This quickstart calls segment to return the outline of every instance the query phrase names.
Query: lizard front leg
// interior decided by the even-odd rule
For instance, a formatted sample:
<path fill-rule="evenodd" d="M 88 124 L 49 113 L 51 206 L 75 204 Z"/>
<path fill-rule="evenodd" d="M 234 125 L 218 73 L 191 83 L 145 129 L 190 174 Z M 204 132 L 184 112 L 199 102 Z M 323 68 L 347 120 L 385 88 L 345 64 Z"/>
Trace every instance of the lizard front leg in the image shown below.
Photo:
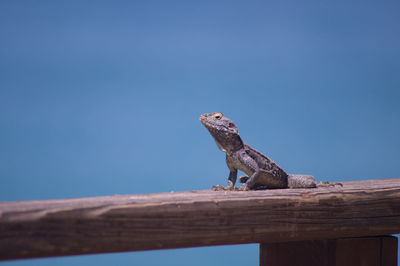
<path fill-rule="evenodd" d="M 226 165 L 227 165 L 229 169 L 228 184 L 226 187 L 220 185 L 216 185 L 212 187 L 215 190 L 234 190 L 237 176 L 237 169 L 235 168 L 230 160 L 229 156 L 227 156 L 226 159 Z"/>
<path fill-rule="evenodd" d="M 232 189 L 234 188 L 236 182 L 237 176 L 237 169 L 230 169 L 230 173 L 229 174 L 227 188 Z"/>
<path fill-rule="evenodd" d="M 216 185 L 212 187 L 215 190 L 234 190 L 235 182 L 236 184 L 237 175 L 237 171 L 238 171 L 235 165 L 233 158 L 229 155 L 227 153 L 226 158 L 226 163 L 230 171 L 228 179 L 227 187 L 224 187 L 220 185 Z"/>

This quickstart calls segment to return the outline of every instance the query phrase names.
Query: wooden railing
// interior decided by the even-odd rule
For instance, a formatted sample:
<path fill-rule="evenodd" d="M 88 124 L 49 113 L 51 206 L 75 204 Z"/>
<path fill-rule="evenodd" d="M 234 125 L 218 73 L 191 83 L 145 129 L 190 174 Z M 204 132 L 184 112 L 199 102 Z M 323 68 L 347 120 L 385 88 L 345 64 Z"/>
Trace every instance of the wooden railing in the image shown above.
<path fill-rule="evenodd" d="M 0 260 L 129 251 L 250 243 L 261 243 L 260 265 L 289 265 L 295 261 L 299 263 L 303 254 L 308 265 L 345 265 L 347 251 L 351 250 L 351 259 L 359 258 L 371 261 L 368 256 L 374 252 L 381 264 L 358 264 L 367 265 L 396 265 L 397 261 L 397 239 L 389 236 L 373 237 L 400 233 L 400 179 L 387 179 L 350 182 L 343 182 L 343 186 L 309 189 L 283 189 L 241 192 L 233 191 L 195 191 L 138 195 L 122 195 L 88 198 L 0 203 Z M 322 259 L 328 264 L 321 264 Z"/>

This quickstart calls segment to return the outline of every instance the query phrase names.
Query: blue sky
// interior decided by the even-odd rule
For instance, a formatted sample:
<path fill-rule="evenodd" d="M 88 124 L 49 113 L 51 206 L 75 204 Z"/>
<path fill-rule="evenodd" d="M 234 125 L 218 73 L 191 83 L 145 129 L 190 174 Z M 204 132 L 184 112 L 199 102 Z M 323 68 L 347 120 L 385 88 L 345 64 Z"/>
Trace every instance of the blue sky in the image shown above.
<path fill-rule="evenodd" d="M 276 161 L 288 172 L 313 174 L 318 180 L 339 181 L 399 177 L 400 139 L 400 3 L 395 1 L 90 1 L 0 1 L 0 156 L 0 201 L 44 199 L 208 189 L 214 184 L 226 182 L 228 172 L 223 155 L 197 119 L 201 113 L 220 111 L 235 121 L 244 140 Z M 156 251 L 10 262 L 2 265 L 112 265 L 134 262 L 139 265 L 158 265 L 161 261 L 185 266 L 188 258 L 196 265 L 258 265 L 257 245 L 243 245 L 163 251 Z"/>

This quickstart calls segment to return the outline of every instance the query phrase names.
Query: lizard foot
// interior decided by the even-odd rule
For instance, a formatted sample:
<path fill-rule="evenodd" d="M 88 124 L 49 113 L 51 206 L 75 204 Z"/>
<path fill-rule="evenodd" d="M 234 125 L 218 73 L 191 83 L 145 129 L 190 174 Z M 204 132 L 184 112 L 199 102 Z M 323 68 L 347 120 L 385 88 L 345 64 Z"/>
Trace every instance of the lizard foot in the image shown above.
<path fill-rule="evenodd" d="M 239 191 L 246 191 L 250 190 L 248 186 L 246 185 L 248 184 L 245 184 L 243 185 L 239 188 L 236 189 Z"/>
<path fill-rule="evenodd" d="M 212 190 L 216 191 L 220 191 L 225 190 L 225 187 L 221 185 L 213 185 L 212 188 Z"/>
<path fill-rule="evenodd" d="M 221 185 L 214 185 L 213 187 L 212 185 L 212 190 L 217 191 L 230 191 L 235 190 L 235 188 L 230 186 L 225 187 Z"/>
<path fill-rule="evenodd" d="M 330 187 L 339 186 L 343 187 L 343 184 L 339 182 L 329 182 L 325 181 L 323 182 L 319 182 L 317 185 L 317 187 Z"/>

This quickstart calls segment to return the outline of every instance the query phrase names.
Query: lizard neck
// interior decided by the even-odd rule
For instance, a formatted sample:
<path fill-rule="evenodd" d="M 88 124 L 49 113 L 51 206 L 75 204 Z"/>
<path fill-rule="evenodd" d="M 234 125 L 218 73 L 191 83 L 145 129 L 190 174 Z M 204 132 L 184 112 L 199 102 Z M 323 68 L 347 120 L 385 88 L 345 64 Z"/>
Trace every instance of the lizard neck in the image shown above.
<path fill-rule="evenodd" d="M 216 142 L 216 143 L 220 150 L 227 153 L 227 154 L 231 154 L 239 150 L 244 148 L 244 144 L 242 140 L 238 134 L 212 134 L 213 137 Z"/>

